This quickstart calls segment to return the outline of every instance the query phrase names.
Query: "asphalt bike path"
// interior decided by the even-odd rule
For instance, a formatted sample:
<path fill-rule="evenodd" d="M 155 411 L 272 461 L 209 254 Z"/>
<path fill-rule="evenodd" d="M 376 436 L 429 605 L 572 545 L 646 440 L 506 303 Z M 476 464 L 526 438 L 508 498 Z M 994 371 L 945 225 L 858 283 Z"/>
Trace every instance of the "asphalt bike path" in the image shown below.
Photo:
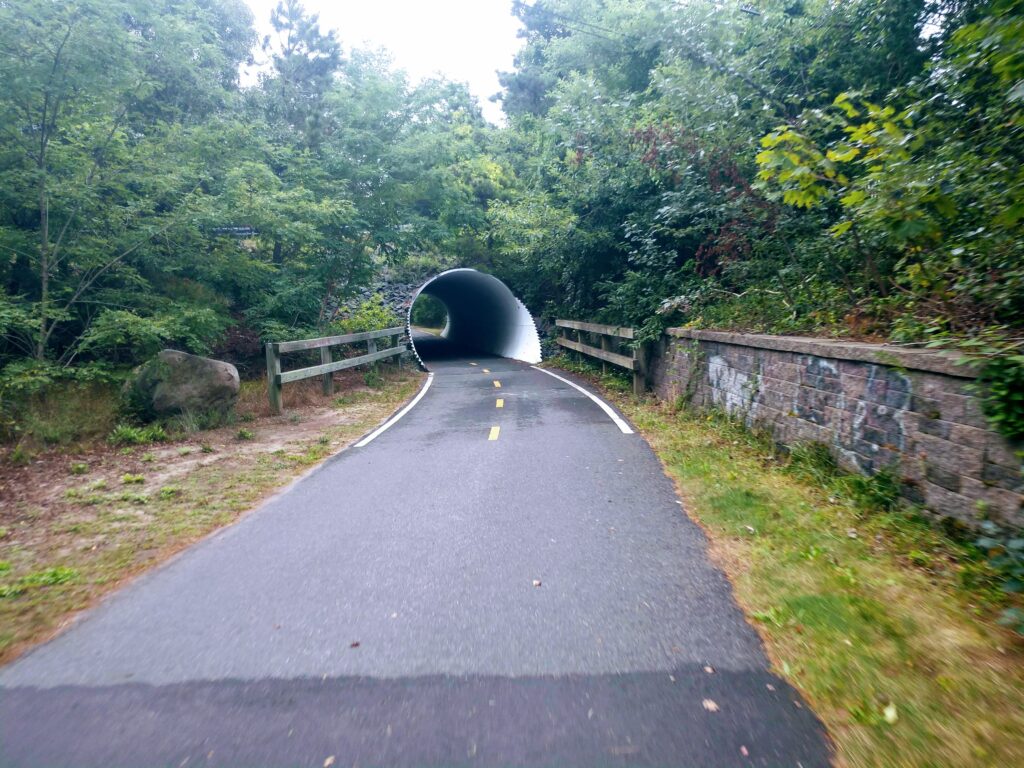
<path fill-rule="evenodd" d="M 569 383 L 523 363 L 501 358 L 465 355 L 421 339 L 417 344 L 433 371 L 428 391 L 403 417 L 359 447 L 349 448 L 261 508 L 108 598 L 64 633 L 0 671 L 0 766 L 626 766 L 825 766 L 831 758 L 825 732 L 796 691 L 770 673 L 761 644 L 735 604 L 726 578 L 710 564 L 702 531 L 685 513 L 648 444 Z"/>

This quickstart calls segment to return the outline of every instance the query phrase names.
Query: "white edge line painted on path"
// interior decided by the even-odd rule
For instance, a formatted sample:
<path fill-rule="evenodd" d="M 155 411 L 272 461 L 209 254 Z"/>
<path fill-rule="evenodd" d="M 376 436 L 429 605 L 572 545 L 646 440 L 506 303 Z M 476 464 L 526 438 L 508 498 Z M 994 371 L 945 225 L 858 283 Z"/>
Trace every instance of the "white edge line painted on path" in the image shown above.
<path fill-rule="evenodd" d="M 391 418 L 371 433 L 355 444 L 354 447 L 359 448 L 364 447 L 396 423 L 413 408 L 426 393 L 431 385 L 434 377 L 434 373 L 428 373 L 426 382 L 414 399 Z"/>
<path fill-rule="evenodd" d="M 612 420 L 623 434 L 633 434 L 633 431 L 627 423 L 605 402 L 587 390 L 573 382 L 549 371 L 535 366 L 529 366 L 532 368 L 555 378 L 569 385 L 582 393 L 598 405 Z"/>

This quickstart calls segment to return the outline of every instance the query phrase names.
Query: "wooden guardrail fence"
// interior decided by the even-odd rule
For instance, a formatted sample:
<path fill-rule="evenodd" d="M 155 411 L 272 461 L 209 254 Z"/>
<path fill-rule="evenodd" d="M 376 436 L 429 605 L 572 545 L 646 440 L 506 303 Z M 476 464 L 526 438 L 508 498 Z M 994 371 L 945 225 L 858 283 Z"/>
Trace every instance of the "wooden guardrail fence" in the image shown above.
<path fill-rule="evenodd" d="M 635 395 L 640 396 L 646 391 L 647 379 L 647 358 L 646 347 L 642 345 L 634 345 L 629 356 L 613 350 L 620 344 L 619 340 L 633 340 L 636 332 L 632 328 L 564 319 L 556 319 L 555 323 L 557 327 L 575 332 L 576 340 L 571 339 L 564 335 L 557 337 L 556 341 L 560 346 L 602 361 L 602 369 L 605 370 L 607 362 L 633 372 L 633 390 Z M 600 348 L 583 342 L 583 333 L 599 337 Z"/>
<path fill-rule="evenodd" d="M 406 328 L 398 326 L 381 330 L 286 342 L 266 343 L 266 356 L 269 400 L 271 410 L 275 415 L 282 412 L 282 384 L 322 375 L 324 394 L 333 394 L 333 372 L 374 362 L 403 354 L 408 346 L 400 340 Z M 320 348 L 321 365 L 281 372 L 281 354 L 289 352 L 306 351 Z M 360 342 L 367 342 L 367 354 L 335 361 L 330 347 Z M 377 350 L 377 339 L 393 337 L 390 347 L 381 350 Z"/>

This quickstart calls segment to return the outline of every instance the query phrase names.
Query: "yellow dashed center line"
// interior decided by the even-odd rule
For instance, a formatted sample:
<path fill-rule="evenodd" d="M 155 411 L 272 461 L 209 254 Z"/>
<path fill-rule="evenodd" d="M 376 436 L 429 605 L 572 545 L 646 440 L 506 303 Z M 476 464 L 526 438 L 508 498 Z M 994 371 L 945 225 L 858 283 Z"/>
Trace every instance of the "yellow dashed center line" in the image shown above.
<path fill-rule="evenodd" d="M 490 441 L 497 441 L 500 431 L 500 426 L 491 426 L 488 439 Z"/>
<path fill-rule="evenodd" d="M 496 380 L 494 380 L 493 383 L 494 387 L 497 388 L 501 388 L 501 384 L 500 381 Z"/>
<path fill-rule="evenodd" d="M 499 397 L 496 401 L 496 408 L 503 408 L 504 406 L 504 399 L 500 398 Z"/>
<path fill-rule="evenodd" d="M 477 366 L 478 364 L 474 362 L 470 362 L 469 365 L 473 366 Z"/>

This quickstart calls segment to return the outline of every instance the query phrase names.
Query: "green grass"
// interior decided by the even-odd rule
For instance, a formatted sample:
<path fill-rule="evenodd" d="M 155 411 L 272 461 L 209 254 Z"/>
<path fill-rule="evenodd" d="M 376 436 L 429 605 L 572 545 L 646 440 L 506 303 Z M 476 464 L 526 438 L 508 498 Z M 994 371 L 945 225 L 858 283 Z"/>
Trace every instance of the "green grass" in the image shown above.
<path fill-rule="evenodd" d="M 887 483 L 845 476 L 822 462 L 818 449 L 799 450 L 791 461 L 778 459 L 769 443 L 721 417 L 707 417 L 619 397 L 619 405 L 649 440 L 678 486 L 689 514 L 707 530 L 713 557 L 732 579 L 737 600 L 759 629 L 777 671 L 803 691 L 835 740 L 841 766 L 996 766 L 1024 764 L 1024 656 L 1019 639 L 995 626 L 992 620 L 1000 598 L 969 548 L 951 539 L 918 516 L 893 504 Z"/>

